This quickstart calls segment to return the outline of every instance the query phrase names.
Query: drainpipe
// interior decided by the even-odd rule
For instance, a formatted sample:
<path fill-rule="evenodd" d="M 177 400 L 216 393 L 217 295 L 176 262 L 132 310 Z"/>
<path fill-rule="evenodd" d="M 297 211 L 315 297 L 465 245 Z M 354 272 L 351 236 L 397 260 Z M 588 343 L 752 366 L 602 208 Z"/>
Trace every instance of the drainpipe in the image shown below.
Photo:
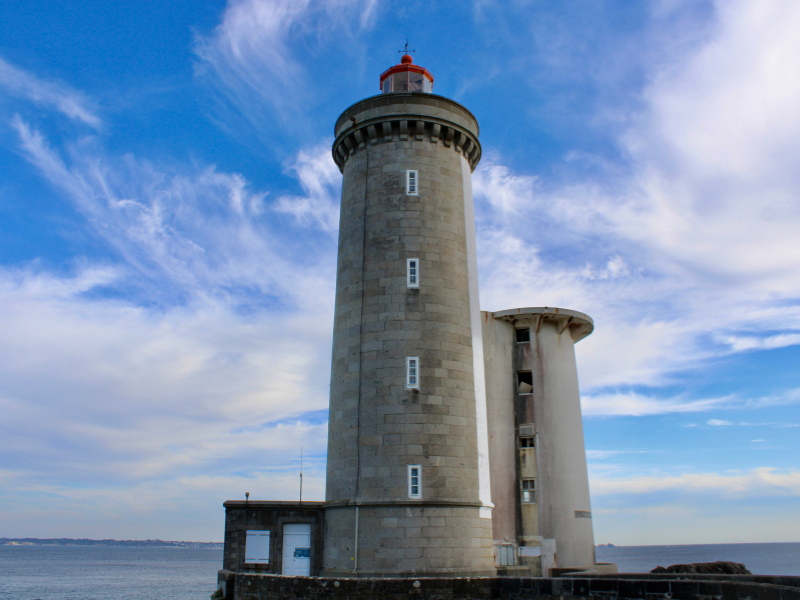
<path fill-rule="evenodd" d="M 354 562 L 353 575 L 357 574 L 358 566 L 358 550 L 359 528 L 359 507 L 358 505 L 354 508 L 356 509 L 355 516 L 355 526 L 354 537 L 355 541 L 354 546 Z"/>

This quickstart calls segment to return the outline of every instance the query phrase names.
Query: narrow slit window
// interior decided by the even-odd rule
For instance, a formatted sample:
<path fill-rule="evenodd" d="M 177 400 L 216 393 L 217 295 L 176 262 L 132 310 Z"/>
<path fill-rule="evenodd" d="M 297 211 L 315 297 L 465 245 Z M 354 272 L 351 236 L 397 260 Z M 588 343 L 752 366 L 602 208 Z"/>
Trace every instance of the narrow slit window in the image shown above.
<path fill-rule="evenodd" d="M 516 343 L 525 343 L 530 342 L 530 331 L 529 327 L 524 329 L 516 329 Z"/>
<path fill-rule="evenodd" d="M 419 389 L 419 357 L 406 357 L 406 389 Z"/>
<path fill-rule="evenodd" d="M 535 479 L 522 479 L 521 482 L 522 502 L 526 504 L 536 502 L 536 496 Z"/>
<path fill-rule="evenodd" d="M 421 465 L 408 465 L 408 494 L 409 498 L 421 498 L 422 496 Z"/>
<path fill-rule="evenodd" d="M 532 375 L 531 371 L 523 372 L 522 371 L 517 373 L 518 377 L 518 394 L 532 394 L 533 390 L 532 379 Z"/>
<path fill-rule="evenodd" d="M 407 178 L 406 195 L 418 195 L 418 171 L 414 170 L 407 170 Z"/>
<path fill-rule="evenodd" d="M 419 259 L 415 258 L 408 258 L 407 261 L 407 288 L 419 288 Z"/>

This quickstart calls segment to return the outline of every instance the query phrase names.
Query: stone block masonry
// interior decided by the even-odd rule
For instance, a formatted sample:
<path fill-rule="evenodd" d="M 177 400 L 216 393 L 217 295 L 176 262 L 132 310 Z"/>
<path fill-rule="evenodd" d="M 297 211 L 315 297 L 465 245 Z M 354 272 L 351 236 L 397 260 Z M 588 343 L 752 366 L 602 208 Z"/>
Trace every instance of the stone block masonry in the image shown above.
<path fill-rule="evenodd" d="M 337 123 L 333 154 L 344 175 L 343 179 L 332 364 L 323 574 L 358 576 L 419 575 L 425 573 L 494 575 L 491 520 L 483 517 L 479 486 L 479 461 L 471 316 L 470 277 L 468 227 L 475 227 L 465 208 L 464 175 L 480 159 L 477 122 L 467 110 L 452 101 L 432 95 L 399 93 L 365 100 L 347 109 Z M 410 498 L 409 465 L 421 467 L 420 496 Z M 418 260 L 419 287 L 407 286 L 407 259 Z M 418 381 L 407 389 L 407 357 L 417 358 Z M 416 193 L 407 193 L 407 172 L 416 171 Z"/>
<path fill-rule="evenodd" d="M 230 574 L 231 579 L 235 578 L 235 595 L 228 600 L 326 600 L 481 600 L 563 600 L 595 598 L 607 600 L 800 600 L 800 577 L 747 576 L 735 575 L 725 577 L 709 575 L 689 576 L 682 574 L 680 580 L 673 575 L 659 576 L 644 574 L 617 575 L 606 577 L 587 577 L 581 574 L 573 578 L 535 578 L 495 577 L 473 578 L 365 579 L 297 578 L 263 575 Z"/>

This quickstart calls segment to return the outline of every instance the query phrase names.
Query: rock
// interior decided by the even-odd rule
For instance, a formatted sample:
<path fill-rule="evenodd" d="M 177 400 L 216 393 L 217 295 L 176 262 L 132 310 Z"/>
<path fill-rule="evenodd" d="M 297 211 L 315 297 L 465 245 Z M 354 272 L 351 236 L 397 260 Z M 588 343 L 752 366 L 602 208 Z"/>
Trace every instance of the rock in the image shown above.
<path fill-rule="evenodd" d="M 652 570 L 651 573 L 687 573 L 710 574 L 741 574 L 746 575 L 753 574 L 746 569 L 745 564 L 726 561 L 716 561 L 718 562 L 704 563 L 680 564 L 672 565 L 666 568 L 659 566 Z"/>

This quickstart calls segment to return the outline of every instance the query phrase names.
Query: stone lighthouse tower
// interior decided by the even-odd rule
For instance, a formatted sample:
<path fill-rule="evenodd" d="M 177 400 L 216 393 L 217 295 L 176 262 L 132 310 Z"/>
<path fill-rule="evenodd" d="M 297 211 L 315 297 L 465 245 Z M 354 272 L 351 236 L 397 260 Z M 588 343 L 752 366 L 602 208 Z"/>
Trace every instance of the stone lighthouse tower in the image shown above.
<path fill-rule="evenodd" d="M 343 174 L 332 365 L 324 540 L 323 575 L 393 576 L 433 574 L 486 575 L 495 574 L 493 548 L 481 318 L 479 310 L 471 174 L 481 156 L 476 117 L 458 103 L 432 93 L 434 77 L 405 54 L 400 63 L 380 75 L 381 94 L 361 101 L 346 109 L 336 122 L 333 157 Z"/>

